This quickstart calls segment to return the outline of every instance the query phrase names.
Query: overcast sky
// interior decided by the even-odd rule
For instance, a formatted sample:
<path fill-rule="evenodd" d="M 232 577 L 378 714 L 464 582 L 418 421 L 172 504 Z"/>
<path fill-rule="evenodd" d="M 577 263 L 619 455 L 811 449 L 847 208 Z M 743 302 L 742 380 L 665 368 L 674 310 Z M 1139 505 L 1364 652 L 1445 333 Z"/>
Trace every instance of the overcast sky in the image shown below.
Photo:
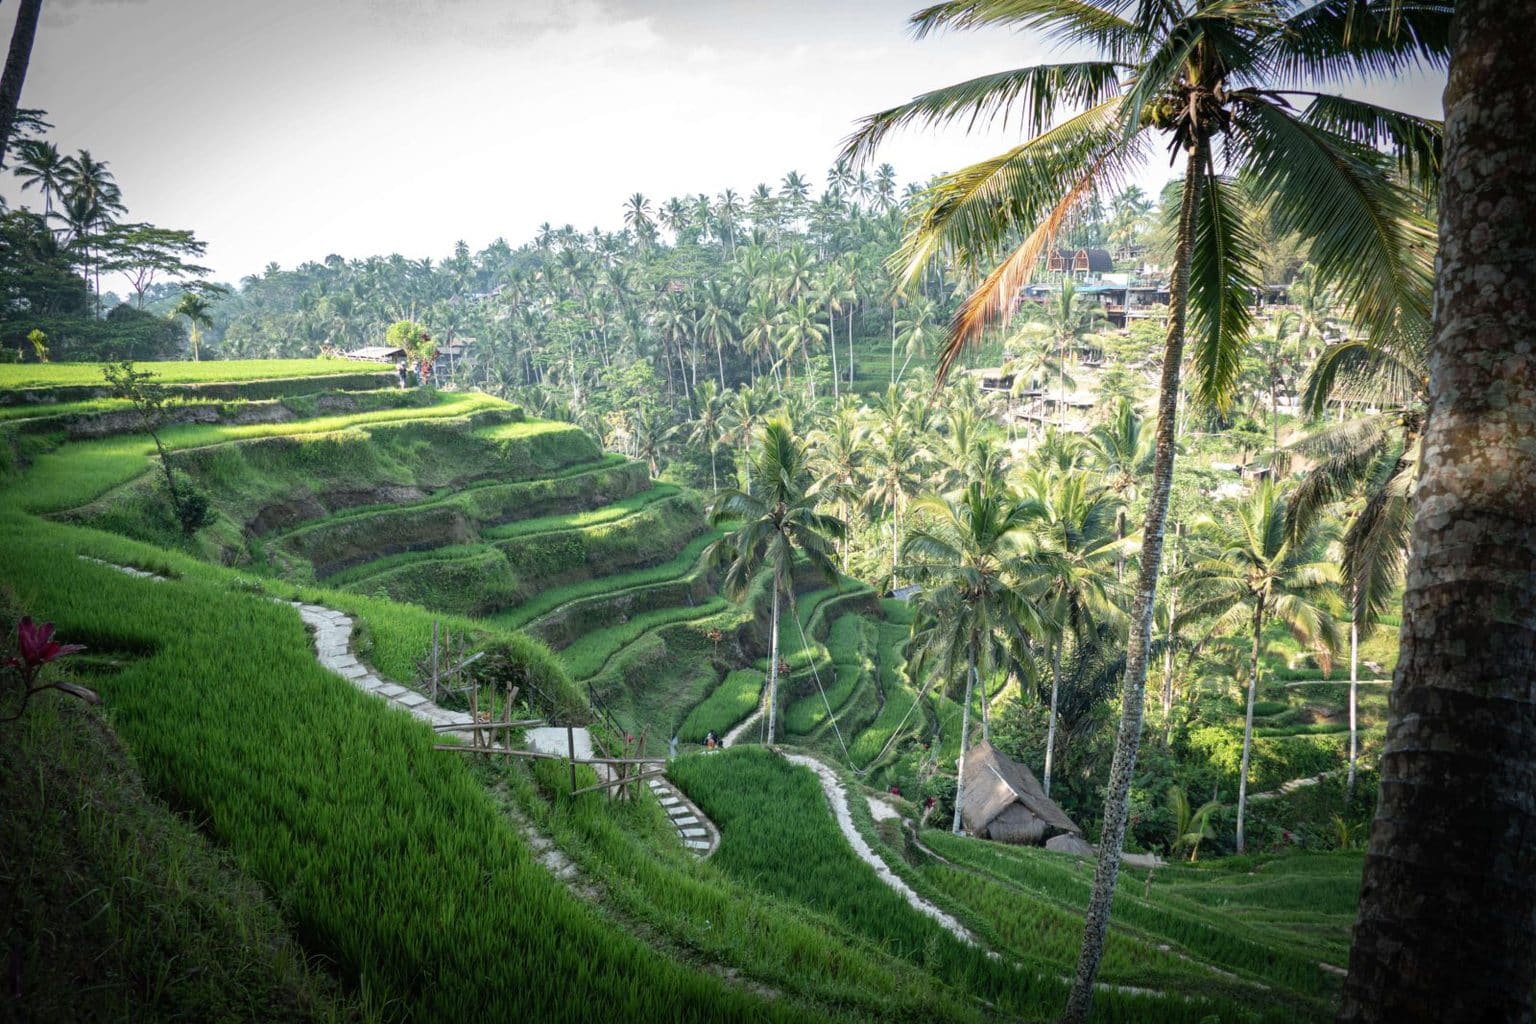
<path fill-rule="evenodd" d="M 267 0 L 46 0 L 21 105 L 47 110 L 61 150 L 85 149 L 111 164 L 133 219 L 193 230 L 209 244 L 207 260 L 221 280 L 235 280 L 274 261 L 288 267 L 337 252 L 348 258 L 390 253 L 441 258 L 460 237 L 476 250 L 499 235 L 518 246 L 544 222 L 618 228 L 624 199 L 637 190 L 658 202 L 670 195 L 750 188 L 797 168 L 818 186 L 855 119 L 933 87 L 1049 55 L 1028 37 L 991 31 L 913 40 L 905 23 L 917 0 Z M 905 183 L 995 151 L 1007 136 L 911 133 L 893 139 L 882 151 Z M 1438 117 L 1440 84 L 1415 80 L 1374 95 Z M 16 4 L 0 3 L 0 29 L 8 35 Z M 1148 168 L 1146 186 L 1161 184 L 1167 169 Z M 9 174 L 0 190 L 18 200 Z"/>

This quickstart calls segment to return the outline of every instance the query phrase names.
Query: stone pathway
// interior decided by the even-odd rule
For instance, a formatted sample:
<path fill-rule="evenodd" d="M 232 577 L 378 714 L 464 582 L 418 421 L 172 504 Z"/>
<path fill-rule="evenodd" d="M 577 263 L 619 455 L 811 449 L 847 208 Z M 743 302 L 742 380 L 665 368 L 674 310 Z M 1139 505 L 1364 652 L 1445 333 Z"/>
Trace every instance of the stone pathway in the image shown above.
<path fill-rule="evenodd" d="M 758 724 L 764 712 L 760 708 L 726 733 L 721 742 L 721 747 L 730 747 L 740 740 L 742 736 L 747 734 L 749 730 L 758 728 Z"/>
<path fill-rule="evenodd" d="M 1255 802 L 1272 800 L 1291 793 L 1299 789 L 1316 785 L 1328 778 L 1347 774 L 1347 767 L 1326 771 L 1315 776 L 1291 779 L 1283 783 L 1275 790 L 1249 794 L 1247 800 L 1251 803 Z"/>
<path fill-rule="evenodd" d="M 315 654 L 320 664 L 360 689 L 432 726 L 469 725 L 473 720 L 469 712 L 446 710 L 416 691 L 382 677 L 358 660 L 351 647 L 353 619 L 344 612 L 304 602 L 280 601 L 297 609 L 303 622 L 313 630 Z M 684 847 L 702 858 L 712 855 L 719 846 L 719 830 L 703 813 L 664 778 L 652 778 L 649 783 L 672 822 Z M 544 865 L 564 881 L 574 876 L 575 869 L 551 842 L 532 829 L 524 830 Z M 566 728 L 560 727 L 526 729 L 525 736 L 530 748 L 564 756 L 570 748 Z M 163 583 L 167 577 L 148 571 L 81 555 L 82 560 L 93 562 L 134 577 Z M 591 758 L 594 752 L 588 729 L 579 727 L 573 731 L 577 758 Z M 449 735 L 461 735 L 454 729 Z"/>
<path fill-rule="evenodd" d="M 921 913 L 932 918 L 962 941 L 977 946 L 982 945 L 974 935 L 952 916 L 922 898 L 891 870 L 884 860 L 875 853 L 853 822 L 845 789 L 834 771 L 823 763 L 809 756 L 787 753 L 782 755 L 791 763 L 810 768 L 817 776 L 831 806 L 840 829 L 858 857 L 872 868 L 883 883 L 905 899 L 908 904 Z"/>
<path fill-rule="evenodd" d="M 663 807 L 685 848 L 693 852 L 702 859 L 711 856 L 718 848 L 720 837 L 718 828 L 666 778 L 653 778 L 648 781 L 648 785 Z"/>
<path fill-rule="evenodd" d="M 346 679 L 357 688 L 384 700 L 392 706 L 434 726 L 449 725 L 470 725 L 473 720 L 469 713 L 441 708 L 422 694 L 380 676 L 357 659 L 351 648 L 353 620 L 345 613 L 321 606 L 299 602 L 284 602 L 296 608 L 305 624 L 313 630 L 316 656 L 321 665 Z"/>

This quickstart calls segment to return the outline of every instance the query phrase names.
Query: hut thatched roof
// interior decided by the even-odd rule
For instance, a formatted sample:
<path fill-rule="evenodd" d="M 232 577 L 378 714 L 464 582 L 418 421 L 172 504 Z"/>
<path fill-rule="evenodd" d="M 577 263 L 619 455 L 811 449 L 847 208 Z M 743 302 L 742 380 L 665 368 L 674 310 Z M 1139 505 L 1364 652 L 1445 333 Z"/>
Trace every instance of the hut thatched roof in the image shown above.
<path fill-rule="evenodd" d="M 1081 834 L 1081 830 L 1047 795 L 1029 768 L 1012 761 L 984 739 L 965 753 L 962 816 L 965 826 L 975 835 L 1005 841 L 1038 844 L 1060 833 Z"/>

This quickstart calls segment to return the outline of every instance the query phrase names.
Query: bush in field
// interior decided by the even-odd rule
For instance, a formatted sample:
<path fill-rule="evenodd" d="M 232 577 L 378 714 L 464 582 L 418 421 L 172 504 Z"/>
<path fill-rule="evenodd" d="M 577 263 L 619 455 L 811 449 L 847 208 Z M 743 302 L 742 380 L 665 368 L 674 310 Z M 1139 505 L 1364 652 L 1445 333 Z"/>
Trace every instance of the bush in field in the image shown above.
<path fill-rule="evenodd" d="M 157 450 L 166 488 L 174 515 L 184 534 L 190 535 L 211 522 L 214 516 L 207 497 L 197 492 L 173 470 L 160 430 L 165 424 L 169 399 L 164 387 L 155 381 L 153 374 L 135 369 L 131 361 L 125 360 L 120 363 L 104 365 L 103 375 L 114 396 L 129 402 L 138 416 L 142 429 L 151 436 Z"/>
<path fill-rule="evenodd" d="M 516 687 L 520 692 L 519 698 L 538 708 L 555 720 L 564 721 L 574 718 L 585 719 L 588 711 L 580 695 L 566 681 L 548 670 L 552 665 L 547 657 L 537 658 L 530 655 L 535 642 L 521 636 L 497 639 L 483 649 L 484 655 L 470 667 L 471 678 L 480 685 L 491 687 L 499 694 L 508 694 Z"/>

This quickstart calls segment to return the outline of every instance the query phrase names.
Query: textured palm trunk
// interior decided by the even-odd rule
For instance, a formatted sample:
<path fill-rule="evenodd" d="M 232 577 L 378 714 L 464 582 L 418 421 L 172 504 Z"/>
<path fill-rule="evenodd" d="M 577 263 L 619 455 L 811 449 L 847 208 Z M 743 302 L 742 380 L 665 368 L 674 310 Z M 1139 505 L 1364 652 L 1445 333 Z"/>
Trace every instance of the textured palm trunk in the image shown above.
<path fill-rule="evenodd" d="M 1050 795 L 1054 758 L 1060 676 L 1060 638 L 1052 649 L 1052 684 L 1048 718 L 1048 730 L 1045 753 L 1042 787 L 1046 797 Z"/>
<path fill-rule="evenodd" d="M 961 812 L 964 789 L 964 765 L 969 733 L 970 712 L 976 673 L 975 672 L 974 653 L 972 653 L 968 668 L 962 716 L 962 724 L 959 747 L 959 759 L 957 763 L 957 785 L 955 797 L 955 807 L 952 825 L 952 833 L 959 836 L 962 832 L 962 819 Z"/>
<path fill-rule="evenodd" d="M 771 625 L 769 673 L 769 693 L 767 743 L 771 746 L 775 741 L 775 737 L 779 656 L 779 636 L 781 600 L 779 581 L 775 578 L 773 585 Z"/>
<path fill-rule="evenodd" d="M 0 167 L 3 167 L 5 154 L 13 129 L 41 10 L 41 0 L 21 0 L 3 73 L 0 77 Z"/>
<path fill-rule="evenodd" d="M 846 330 L 848 341 L 848 387 L 851 393 L 854 389 L 855 370 L 854 365 L 853 330 L 853 310 L 850 308 Z"/>
<path fill-rule="evenodd" d="M 1536 235 L 1536 77 L 1532 75 L 1528 37 L 1511 26 L 1536 23 L 1534 0 L 1463 0 L 1456 6 L 1450 79 L 1445 95 L 1445 141 L 1434 337 L 1429 350 L 1430 401 L 1402 615 L 1401 650 L 1380 766 L 1381 783 L 1339 1019 L 1350 1024 L 1458 1024 L 1530 1021 L 1536 968 L 1536 350 L 1536 282 L 1530 270 Z"/>
<path fill-rule="evenodd" d="M 834 400 L 840 396 L 840 373 L 838 365 L 838 355 L 836 337 L 836 315 L 829 306 L 829 346 L 832 363 L 832 383 Z"/>
<path fill-rule="evenodd" d="M 1094 987 L 1106 937 L 1128 815 L 1128 797 L 1142 730 L 1148 652 L 1175 458 L 1176 433 L 1188 297 L 1190 252 L 1201 181 L 1199 170 L 1206 157 L 1208 142 L 1199 137 L 1186 168 L 1170 294 L 1169 325 L 1160 380 L 1152 483 L 1143 526 L 1143 543 L 1130 621 L 1122 699 L 1122 715 L 1110 772 L 1094 885 L 1086 913 L 1083 942 L 1062 1024 L 1086 1024 L 1092 1005 Z"/>
<path fill-rule="evenodd" d="M 983 739 L 990 743 L 990 704 L 988 692 L 980 680 L 977 665 L 978 661 L 977 644 L 976 640 L 973 636 L 970 653 L 971 673 L 979 692 Z"/>
<path fill-rule="evenodd" d="M 1349 797 L 1353 796 L 1356 781 L 1358 748 L 1357 715 L 1358 659 L 1358 609 L 1355 603 L 1356 597 L 1351 604 L 1350 649 L 1349 724 L 1349 754 L 1346 790 Z"/>
<path fill-rule="evenodd" d="M 1262 594 L 1256 601 L 1246 703 L 1245 726 L 1240 768 L 1238 804 L 1237 805 L 1235 846 L 1238 854 L 1245 853 L 1245 814 L 1255 702 L 1259 682 L 1264 600 Z"/>

